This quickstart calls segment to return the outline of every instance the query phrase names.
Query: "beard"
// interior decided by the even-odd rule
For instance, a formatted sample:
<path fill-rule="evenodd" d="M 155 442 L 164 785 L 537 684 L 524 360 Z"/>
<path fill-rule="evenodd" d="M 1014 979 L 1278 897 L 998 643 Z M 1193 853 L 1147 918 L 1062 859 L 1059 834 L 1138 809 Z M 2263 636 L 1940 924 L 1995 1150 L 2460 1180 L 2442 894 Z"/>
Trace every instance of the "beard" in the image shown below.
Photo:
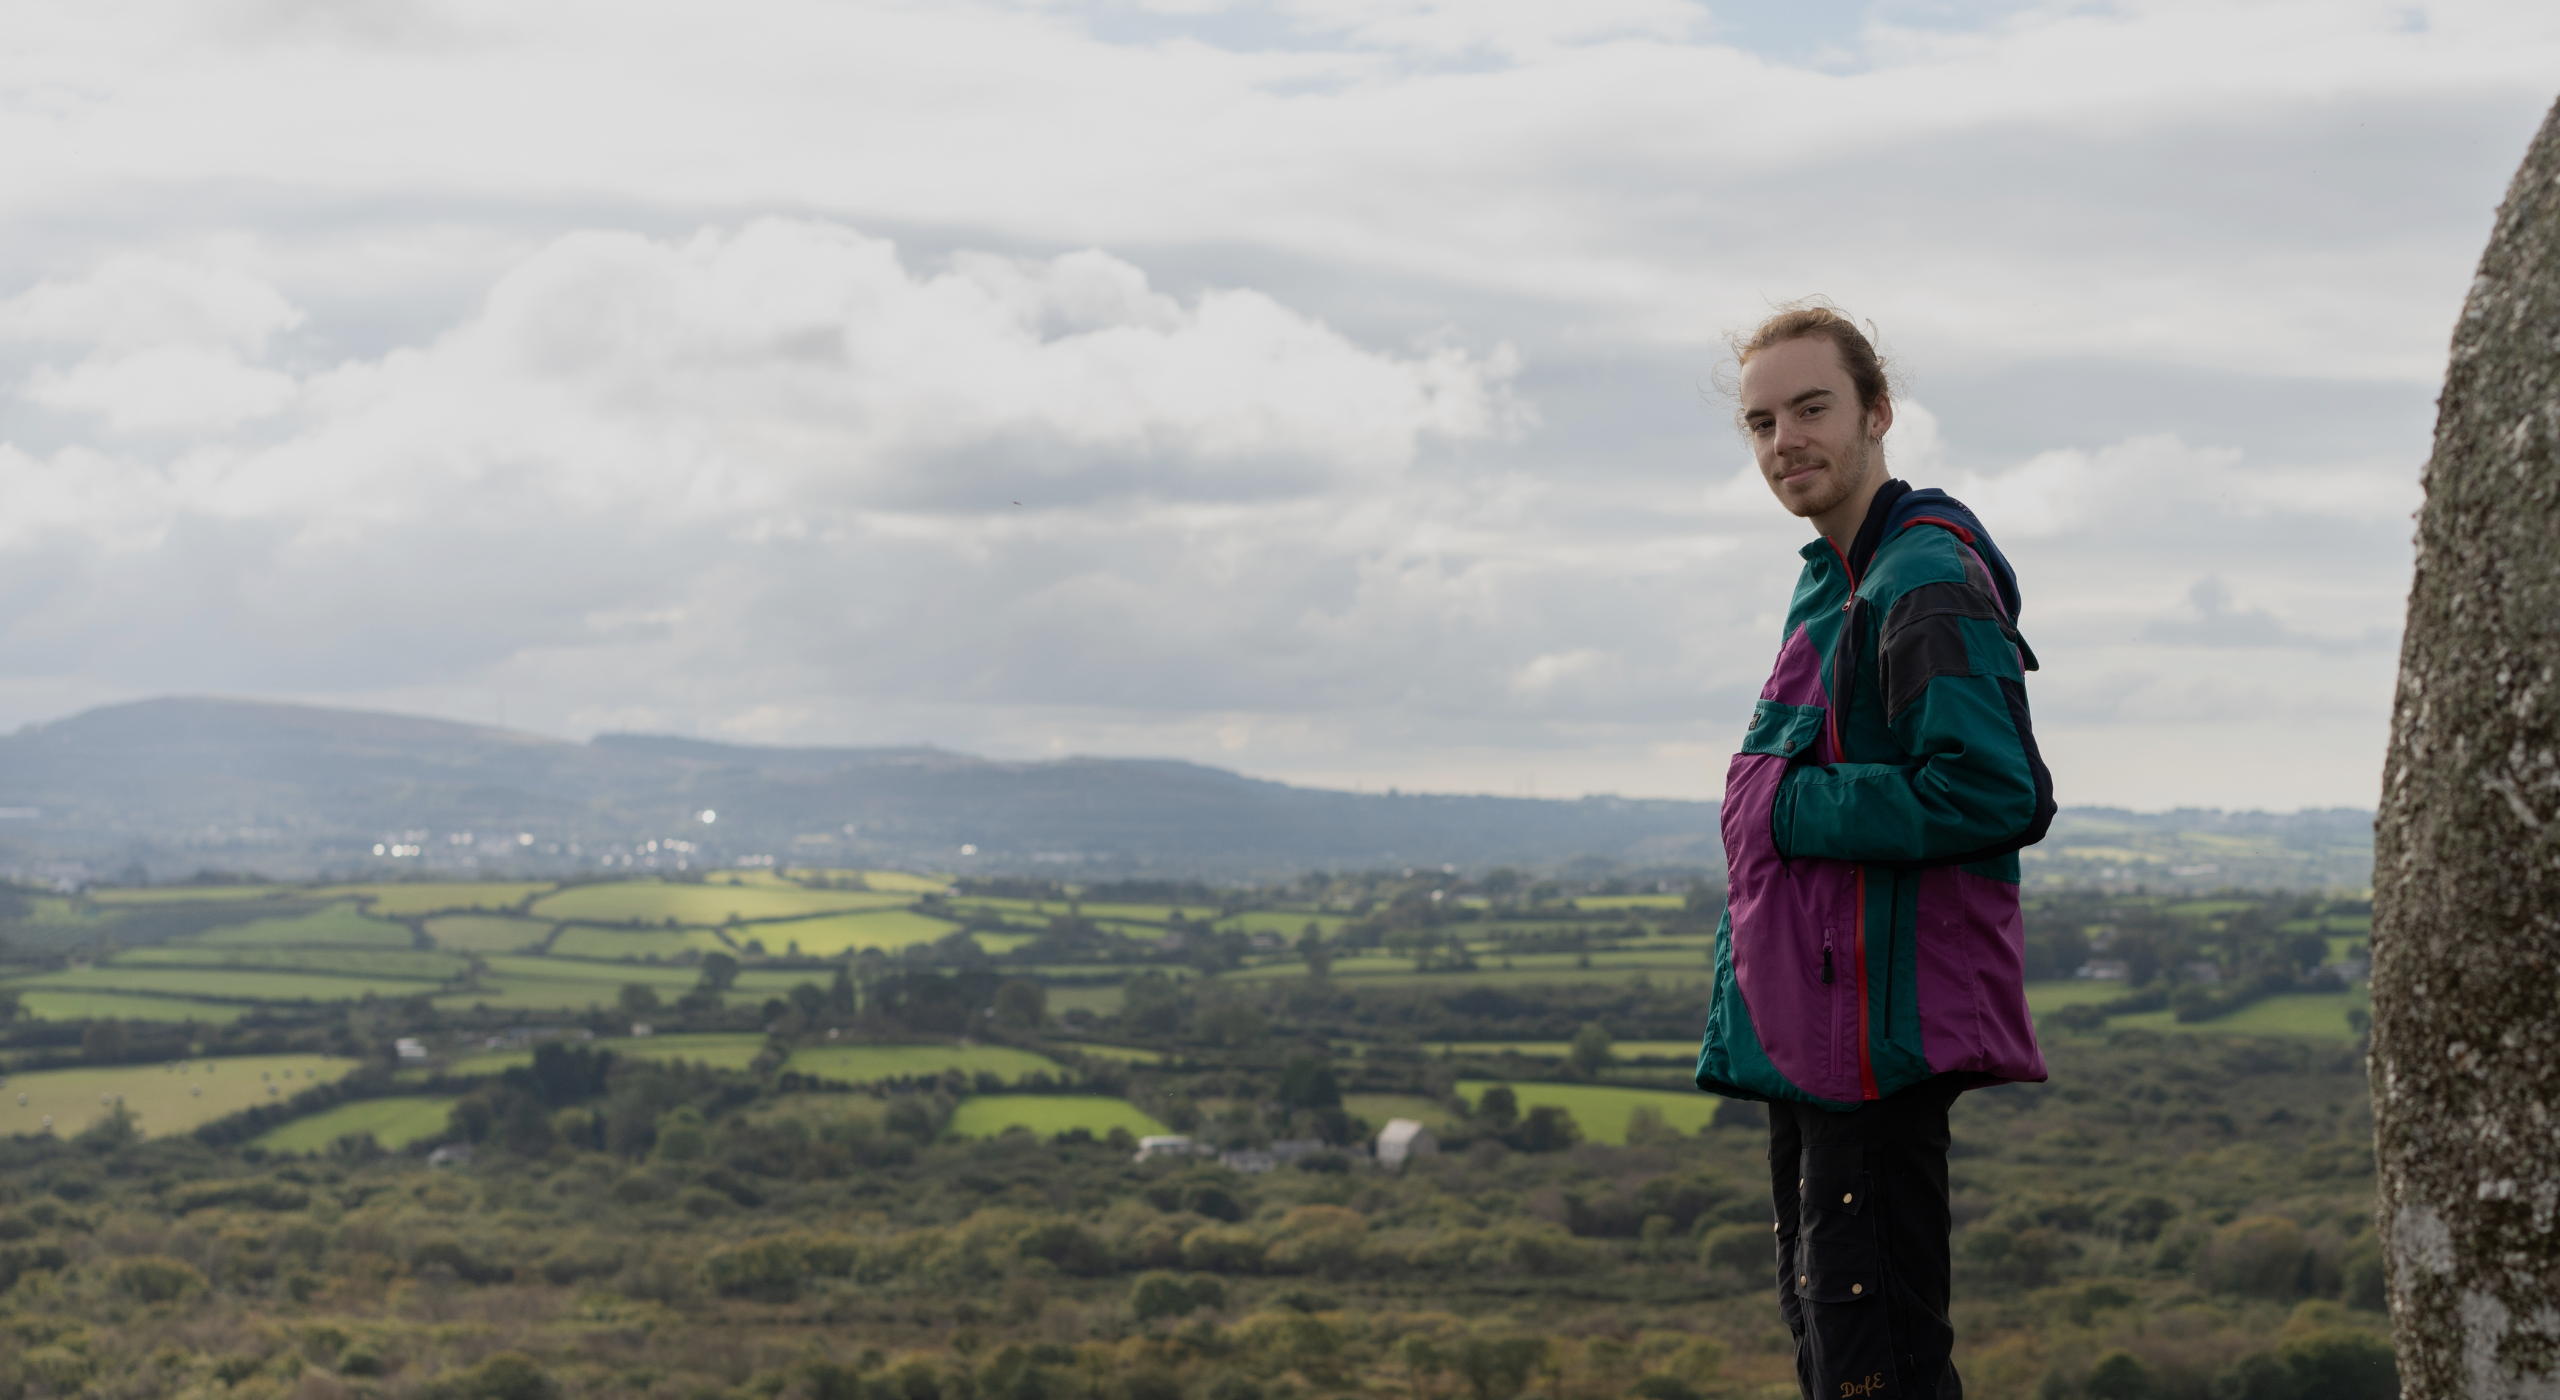
<path fill-rule="evenodd" d="M 1792 497 L 1782 490 L 1778 493 L 1781 504 L 1799 519 L 1820 516 L 1847 501 L 1868 478 L 1879 443 L 1865 434 L 1863 422 L 1854 452 L 1844 459 L 1831 461 L 1807 494 Z"/>

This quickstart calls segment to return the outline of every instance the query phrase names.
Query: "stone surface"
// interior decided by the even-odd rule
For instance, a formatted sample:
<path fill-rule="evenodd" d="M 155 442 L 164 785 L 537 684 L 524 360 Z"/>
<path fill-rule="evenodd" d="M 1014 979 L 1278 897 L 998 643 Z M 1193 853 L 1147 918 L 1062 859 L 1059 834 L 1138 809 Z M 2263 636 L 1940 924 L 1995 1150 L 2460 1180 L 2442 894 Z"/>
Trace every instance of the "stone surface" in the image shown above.
<path fill-rule="evenodd" d="M 2405 1394 L 2413 1399 L 2560 1396 L 2560 985 L 2560 107 L 2553 108 L 2509 190 L 2456 332 L 2417 532 L 2417 558 L 2377 828 L 2372 1057 L 2382 1234 Z"/>

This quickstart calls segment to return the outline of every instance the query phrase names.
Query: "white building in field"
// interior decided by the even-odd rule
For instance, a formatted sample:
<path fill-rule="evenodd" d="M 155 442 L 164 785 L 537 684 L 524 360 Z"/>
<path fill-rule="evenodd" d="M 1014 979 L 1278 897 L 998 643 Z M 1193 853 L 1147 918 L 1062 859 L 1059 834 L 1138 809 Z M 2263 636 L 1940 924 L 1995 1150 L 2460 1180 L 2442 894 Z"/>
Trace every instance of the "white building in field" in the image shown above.
<path fill-rule="evenodd" d="M 1375 1151 L 1378 1164 L 1381 1168 L 1400 1168 L 1409 1158 L 1438 1154 L 1439 1148 L 1436 1138 L 1424 1124 L 1417 1120 L 1398 1118 L 1391 1120 L 1377 1136 Z"/>

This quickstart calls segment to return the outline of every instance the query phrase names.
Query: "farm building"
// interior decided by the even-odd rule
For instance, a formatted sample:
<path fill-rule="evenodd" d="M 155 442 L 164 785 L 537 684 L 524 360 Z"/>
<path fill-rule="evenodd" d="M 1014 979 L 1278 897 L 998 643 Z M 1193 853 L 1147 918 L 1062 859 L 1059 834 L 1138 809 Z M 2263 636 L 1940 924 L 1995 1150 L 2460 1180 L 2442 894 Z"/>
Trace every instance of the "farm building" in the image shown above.
<path fill-rule="evenodd" d="M 1376 1142 L 1376 1158 L 1381 1168 L 1398 1168 L 1412 1157 L 1437 1154 L 1439 1149 L 1436 1138 L 1423 1123 L 1413 1119 L 1395 1118 L 1379 1133 Z"/>

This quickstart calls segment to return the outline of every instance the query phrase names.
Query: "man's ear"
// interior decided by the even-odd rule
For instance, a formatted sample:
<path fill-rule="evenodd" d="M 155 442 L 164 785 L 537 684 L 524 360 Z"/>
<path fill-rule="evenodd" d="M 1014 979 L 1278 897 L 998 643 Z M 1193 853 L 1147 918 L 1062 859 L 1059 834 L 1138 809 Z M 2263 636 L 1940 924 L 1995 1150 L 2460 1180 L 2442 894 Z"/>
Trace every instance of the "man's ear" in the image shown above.
<path fill-rule="evenodd" d="M 1893 422 L 1893 402 L 1888 395 L 1880 395 L 1869 411 L 1866 436 L 1873 440 L 1881 440 L 1889 430 Z"/>

